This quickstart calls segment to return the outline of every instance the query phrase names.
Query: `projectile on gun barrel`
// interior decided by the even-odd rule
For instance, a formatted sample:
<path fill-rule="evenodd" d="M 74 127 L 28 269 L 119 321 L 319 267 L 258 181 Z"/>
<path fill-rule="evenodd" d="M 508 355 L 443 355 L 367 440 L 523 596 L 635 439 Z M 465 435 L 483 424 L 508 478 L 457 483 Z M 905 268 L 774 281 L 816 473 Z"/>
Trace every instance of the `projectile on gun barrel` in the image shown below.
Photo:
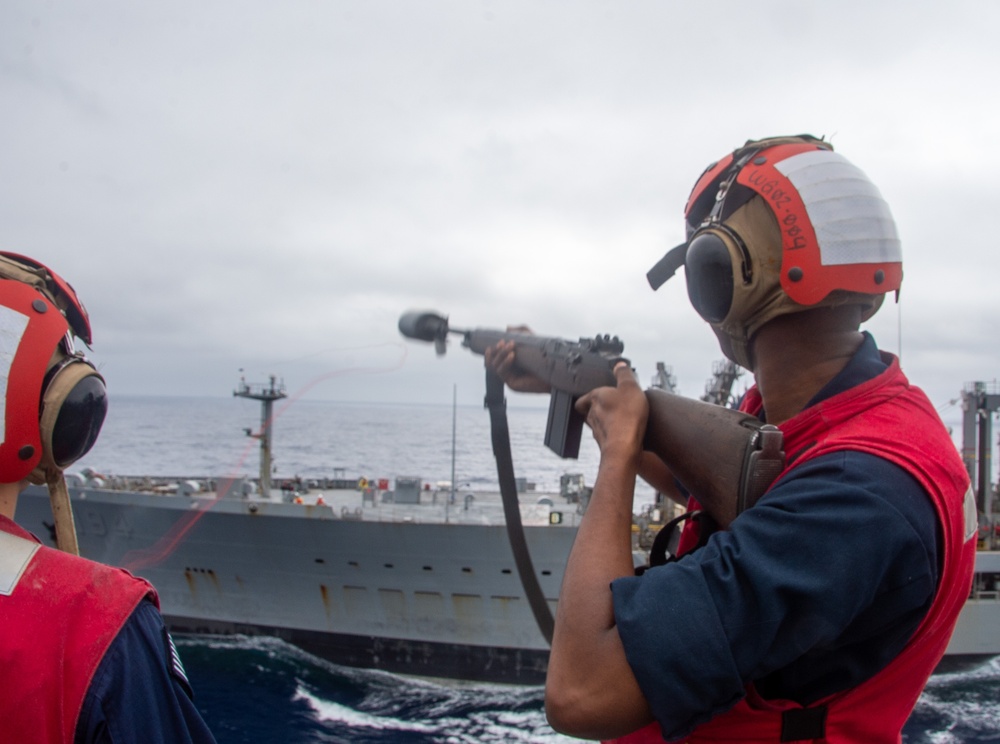
<path fill-rule="evenodd" d="M 752 415 L 657 389 L 646 390 L 649 413 L 643 449 L 656 454 L 718 524 L 725 529 L 738 514 L 754 504 L 784 468 L 783 434 L 777 427 L 765 424 Z M 572 341 L 523 333 L 486 329 L 463 330 L 450 328 L 447 318 L 434 311 L 405 312 L 399 320 L 399 331 L 406 337 L 433 343 L 439 356 L 445 353 L 448 333 L 462 335 L 462 345 L 479 355 L 502 340 L 514 340 L 517 367 L 549 383 L 552 388 L 545 444 L 562 457 L 577 457 L 584 420 L 574 409 L 576 398 L 600 386 L 616 386 L 613 368 L 620 361 L 628 361 L 621 356 L 625 345 L 616 337 L 600 336 Z"/>
<path fill-rule="evenodd" d="M 431 311 L 404 312 L 399 321 L 399 330 L 405 337 L 434 343 L 438 356 L 445 353 L 448 334 L 462 335 L 462 346 L 481 356 L 489 348 L 504 340 L 514 341 L 516 345 L 516 365 L 551 385 L 551 397 L 544 444 L 562 458 L 578 457 L 584 419 L 573 407 L 578 397 L 598 387 L 616 385 L 613 367 L 620 361 L 627 361 L 621 356 L 625 346 L 618 338 L 607 335 L 573 341 L 518 332 L 479 328 L 466 330 L 451 328 L 446 317 Z"/>

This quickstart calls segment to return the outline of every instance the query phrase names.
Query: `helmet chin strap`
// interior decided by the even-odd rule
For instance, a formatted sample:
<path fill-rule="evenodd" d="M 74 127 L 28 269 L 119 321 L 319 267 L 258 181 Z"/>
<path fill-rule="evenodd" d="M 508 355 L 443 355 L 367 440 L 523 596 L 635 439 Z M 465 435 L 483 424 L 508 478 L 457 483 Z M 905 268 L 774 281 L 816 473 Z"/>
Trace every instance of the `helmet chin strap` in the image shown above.
<path fill-rule="evenodd" d="M 50 496 L 50 501 L 55 523 L 56 544 L 58 549 L 74 555 L 79 555 L 79 550 L 75 525 L 69 494 L 62 469 L 49 469 L 45 471 L 46 481 Z"/>

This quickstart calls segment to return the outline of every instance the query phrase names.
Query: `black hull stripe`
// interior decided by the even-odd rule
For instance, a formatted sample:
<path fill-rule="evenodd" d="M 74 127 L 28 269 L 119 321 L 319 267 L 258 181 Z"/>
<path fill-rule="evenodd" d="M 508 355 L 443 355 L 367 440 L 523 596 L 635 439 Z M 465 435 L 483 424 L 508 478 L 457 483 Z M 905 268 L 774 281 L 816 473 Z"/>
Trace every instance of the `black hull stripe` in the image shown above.
<path fill-rule="evenodd" d="M 238 635 L 276 637 L 323 659 L 346 666 L 373 669 L 404 674 L 474 681 L 526 685 L 540 685 L 544 683 L 548 657 L 548 651 L 478 646 L 341 634 L 174 616 L 165 616 L 170 633 L 192 635 Z"/>

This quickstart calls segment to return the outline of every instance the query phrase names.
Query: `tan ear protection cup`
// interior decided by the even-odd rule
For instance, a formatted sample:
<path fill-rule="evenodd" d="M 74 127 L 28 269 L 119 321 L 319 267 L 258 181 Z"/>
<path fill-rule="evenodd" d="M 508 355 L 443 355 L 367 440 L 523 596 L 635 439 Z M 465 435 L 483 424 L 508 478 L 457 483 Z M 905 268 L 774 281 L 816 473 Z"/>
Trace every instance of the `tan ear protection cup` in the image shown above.
<path fill-rule="evenodd" d="M 40 426 L 43 454 L 36 473 L 44 479 L 44 471 L 64 468 L 87 453 L 96 441 L 107 411 L 107 397 L 103 378 L 87 360 L 76 357 L 66 357 L 59 365 L 43 394 Z"/>

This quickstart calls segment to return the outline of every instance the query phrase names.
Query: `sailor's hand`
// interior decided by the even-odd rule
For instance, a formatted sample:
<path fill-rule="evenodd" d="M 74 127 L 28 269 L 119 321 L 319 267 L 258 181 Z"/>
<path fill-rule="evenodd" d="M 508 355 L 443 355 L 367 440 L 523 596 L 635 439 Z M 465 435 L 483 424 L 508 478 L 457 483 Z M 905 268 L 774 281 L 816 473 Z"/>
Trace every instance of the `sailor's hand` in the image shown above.
<path fill-rule="evenodd" d="M 511 390 L 522 392 L 548 393 L 552 390 L 548 383 L 532 374 L 524 372 L 517 366 L 516 353 L 516 343 L 512 340 L 499 341 L 495 346 L 487 348 L 484 353 L 486 367 L 496 373 Z M 508 332 L 531 333 L 530 329 L 524 326 L 508 327 Z"/>
<path fill-rule="evenodd" d="M 606 387 L 598 388 L 583 396 L 576 402 L 576 410 L 585 417 L 601 450 L 602 461 L 609 457 L 624 457 L 638 468 L 648 415 L 648 403 L 633 371 L 626 362 L 620 362 L 615 366 L 614 371 L 617 383 L 616 387 Z"/>

